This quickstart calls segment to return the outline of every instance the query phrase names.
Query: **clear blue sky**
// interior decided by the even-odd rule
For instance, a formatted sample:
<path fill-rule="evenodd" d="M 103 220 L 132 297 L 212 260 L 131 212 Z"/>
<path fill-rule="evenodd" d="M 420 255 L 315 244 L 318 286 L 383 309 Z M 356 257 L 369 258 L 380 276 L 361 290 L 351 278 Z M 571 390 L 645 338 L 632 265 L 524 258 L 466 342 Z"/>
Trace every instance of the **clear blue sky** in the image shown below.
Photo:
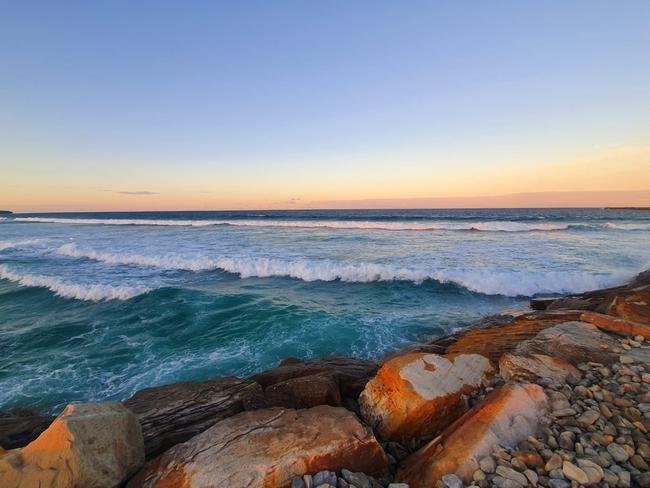
<path fill-rule="evenodd" d="M 186 198 L 189 206 L 271 206 L 283 201 L 470 195 L 534 189 L 531 181 L 516 187 L 517 171 L 611 158 L 610 150 L 623 151 L 634 169 L 623 176 L 631 181 L 610 188 L 595 179 L 590 186 L 548 186 L 542 190 L 639 190 L 638 166 L 646 164 L 650 135 L 650 1 L 342 2 L 5 2 L 0 17 L 0 162 L 8 189 L 0 204 L 28 208 L 46 208 L 43 196 L 53 199 L 51 207 L 80 208 L 96 197 L 97 207 L 175 207 Z M 510 182 L 502 187 L 491 185 L 490 173 Z M 128 195 L 119 192 L 148 192 L 152 195 Z"/>

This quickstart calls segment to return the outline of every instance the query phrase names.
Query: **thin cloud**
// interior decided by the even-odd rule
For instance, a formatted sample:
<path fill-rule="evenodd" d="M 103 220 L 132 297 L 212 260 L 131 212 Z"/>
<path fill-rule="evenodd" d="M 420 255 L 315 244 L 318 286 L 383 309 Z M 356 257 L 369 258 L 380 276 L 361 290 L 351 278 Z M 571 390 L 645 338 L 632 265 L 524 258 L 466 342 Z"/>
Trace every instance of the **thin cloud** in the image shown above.
<path fill-rule="evenodd" d="M 117 192 L 117 193 L 125 195 L 138 195 L 140 196 L 155 195 L 159 194 L 159 192 L 145 191 L 121 191 Z"/>

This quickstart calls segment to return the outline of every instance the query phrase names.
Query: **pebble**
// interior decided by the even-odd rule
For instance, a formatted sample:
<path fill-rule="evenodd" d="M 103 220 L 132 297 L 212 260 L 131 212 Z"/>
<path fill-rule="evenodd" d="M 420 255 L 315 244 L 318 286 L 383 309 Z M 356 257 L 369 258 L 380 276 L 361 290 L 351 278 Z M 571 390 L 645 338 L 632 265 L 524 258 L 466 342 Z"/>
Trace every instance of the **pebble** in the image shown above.
<path fill-rule="evenodd" d="M 588 483 L 589 479 L 586 473 L 581 469 L 568 461 L 564 461 L 562 470 L 564 474 L 567 479 L 572 480 L 584 485 Z"/>
<path fill-rule="evenodd" d="M 597 421 L 600 416 L 600 414 L 594 410 L 588 409 L 579 416 L 578 415 L 577 421 L 581 424 L 585 426 L 589 426 L 593 424 Z"/>
<path fill-rule="evenodd" d="M 548 472 L 557 469 L 561 467 L 563 461 L 559 454 L 554 453 L 547 462 L 545 466 L 545 470 Z"/>
<path fill-rule="evenodd" d="M 502 477 L 512 480 L 523 486 L 524 486 L 528 483 L 526 476 L 519 472 L 511 468 L 503 466 L 498 466 L 496 469 L 496 473 Z"/>
<path fill-rule="evenodd" d="M 614 443 L 612 443 L 607 446 L 607 451 L 612 457 L 612 458 L 618 462 L 623 462 L 628 461 L 629 455 L 625 449 L 619 445 Z"/>
<path fill-rule="evenodd" d="M 462 481 L 457 475 L 453 474 L 447 474 L 442 477 L 442 480 L 444 484 L 447 488 L 464 488 L 464 485 Z"/>
<path fill-rule="evenodd" d="M 296 477 L 295 479 L 294 477 L 291 483 L 291 488 L 306 488 L 306 484 L 305 483 L 301 477 Z"/>
<path fill-rule="evenodd" d="M 510 479 L 499 476 L 495 476 L 492 480 L 492 484 L 498 488 L 522 488 L 523 486 L 515 481 Z"/>
<path fill-rule="evenodd" d="M 495 472 L 496 466 L 494 459 L 490 456 L 482 457 L 479 461 L 479 467 L 484 473 L 491 474 Z"/>
<path fill-rule="evenodd" d="M 571 485 L 569 481 L 561 479 L 550 479 L 547 485 L 551 488 L 569 488 Z"/>
<path fill-rule="evenodd" d="M 346 469 L 342 469 L 341 473 L 346 482 L 358 488 L 372 488 L 372 483 L 364 473 L 356 472 L 352 472 Z"/>
<path fill-rule="evenodd" d="M 409 485 L 404 483 L 390 483 L 387 488 L 409 488 Z"/>

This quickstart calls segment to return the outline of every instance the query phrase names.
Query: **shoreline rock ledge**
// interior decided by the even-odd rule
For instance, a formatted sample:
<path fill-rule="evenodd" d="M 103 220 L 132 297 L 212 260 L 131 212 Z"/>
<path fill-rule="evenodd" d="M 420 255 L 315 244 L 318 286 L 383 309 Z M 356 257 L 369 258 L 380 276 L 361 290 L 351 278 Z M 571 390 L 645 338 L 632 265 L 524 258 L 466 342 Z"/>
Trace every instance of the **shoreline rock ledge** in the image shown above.
<path fill-rule="evenodd" d="M 0 414 L 0 488 L 347 488 L 509 488 L 650 487 L 650 274 L 647 270 L 625 286 L 543 301 L 546 310 L 511 313 L 488 317 L 451 335 L 394 351 L 378 362 L 339 356 L 305 361 L 288 357 L 279 366 L 246 379 L 220 378 L 159 386 L 142 390 L 123 403 L 69 405 L 54 421 L 25 410 Z"/>

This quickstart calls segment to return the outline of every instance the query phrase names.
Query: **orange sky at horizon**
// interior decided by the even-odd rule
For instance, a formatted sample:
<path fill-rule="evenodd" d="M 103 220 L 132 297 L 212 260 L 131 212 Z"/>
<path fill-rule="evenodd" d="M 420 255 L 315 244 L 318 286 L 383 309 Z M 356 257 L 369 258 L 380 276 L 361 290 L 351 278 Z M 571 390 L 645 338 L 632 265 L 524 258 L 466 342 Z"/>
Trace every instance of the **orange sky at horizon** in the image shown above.
<path fill-rule="evenodd" d="M 135 165 L 130 176 L 86 173 L 73 177 L 64 171 L 49 171 L 47 167 L 39 174 L 24 175 L 18 170 L 3 170 L 5 183 L 0 199 L 0 208 L 20 212 L 210 210 L 344 208 L 496 207 L 627 206 L 650 206 L 650 146 L 614 146 L 597 148 L 580 157 L 550 162 L 534 161 L 518 164 L 514 160 L 502 162 L 490 161 L 469 171 L 463 165 L 428 163 L 425 155 L 415 157 L 412 164 L 402 164 L 388 160 L 378 162 L 378 170 L 373 172 L 365 165 L 352 160 L 348 166 L 330 167 L 323 162 L 324 171 L 315 173 L 295 171 L 289 181 L 273 178 L 273 168 L 268 169 L 269 175 L 252 176 L 226 172 L 208 167 L 198 172 L 168 171 L 155 179 Z"/>

